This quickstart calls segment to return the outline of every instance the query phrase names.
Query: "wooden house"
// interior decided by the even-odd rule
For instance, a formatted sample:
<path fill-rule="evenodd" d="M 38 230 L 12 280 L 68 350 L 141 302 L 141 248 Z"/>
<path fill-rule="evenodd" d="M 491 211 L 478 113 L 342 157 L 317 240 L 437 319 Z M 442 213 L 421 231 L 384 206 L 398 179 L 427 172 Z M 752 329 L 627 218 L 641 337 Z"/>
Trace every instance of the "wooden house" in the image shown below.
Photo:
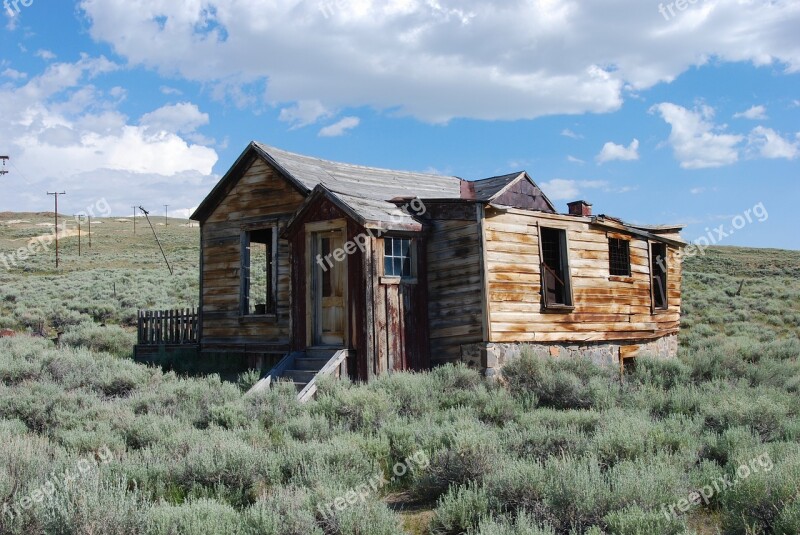
<path fill-rule="evenodd" d="M 290 377 L 305 386 L 322 369 L 360 380 L 399 370 L 419 370 L 447 362 L 464 361 L 492 375 L 525 344 L 542 356 L 585 356 L 613 366 L 644 352 L 668 357 L 676 353 L 681 300 L 681 240 L 678 226 L 630 225 L 616 218 L 592 214 L 590 204 L 580 201 L 570 204 L 568 214 L 560 213 L 525 171 L 471 182 L 455 177 L 370 168 L 307 157 L 252 142 L 193 214 L 201 229 L 200 306 L 196 332 L 200 355 L 245 355 L 248 366 L 272 370 L 271 377 Z"/>

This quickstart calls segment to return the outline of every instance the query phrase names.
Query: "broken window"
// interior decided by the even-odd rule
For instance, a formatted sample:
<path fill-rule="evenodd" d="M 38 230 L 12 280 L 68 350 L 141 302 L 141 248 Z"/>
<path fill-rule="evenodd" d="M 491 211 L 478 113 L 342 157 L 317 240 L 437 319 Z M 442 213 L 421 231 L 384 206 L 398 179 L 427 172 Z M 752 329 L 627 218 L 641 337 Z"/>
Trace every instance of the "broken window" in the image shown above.
<path fill-rule="evenodd" d="M 407 238 L 387 238 L 384 238 L 384 275 L 388 277 L 413 277 L 412 250 L 412 240 Z"/>
<path fill-rule="evenodd" d="M 541 269 L 544 305 L 546 307 L 572 307 L 573 303 L 567 249 L 566 231 L 562 229 L 555 229 L 540 227 L 540 234 Z"/>
<path fill-rule="evenodd" d="M 630 241 L 623 239 L 609 238 L 609 267 L 610 275 L 616 276 L 631 277 L 630 249 Z"/>
<path fill-rule="evenodd" d="M 658 243 L 651 244 L 651 258 L 652 292 L 653 308 L 657 310 L 664 310 L 668 309 L 667 284 L 667 248 L 666 244 Z"/>
<path fill-rule="evenodd" d="M 244 232 L 241 275 L 242 279 L 242 302 L 241 311 L 242 315 L 264 315 L 276 313 L 275 287 L 276 235 L 274 227 Z"/>

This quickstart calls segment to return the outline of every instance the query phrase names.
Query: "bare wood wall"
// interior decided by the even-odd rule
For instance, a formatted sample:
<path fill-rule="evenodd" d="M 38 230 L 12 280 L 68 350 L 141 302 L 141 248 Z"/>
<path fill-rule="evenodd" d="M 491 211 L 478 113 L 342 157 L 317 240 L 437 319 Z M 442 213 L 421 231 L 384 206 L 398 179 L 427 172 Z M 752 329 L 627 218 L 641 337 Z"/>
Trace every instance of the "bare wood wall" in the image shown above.
<path fill-rule="evenodd" d="M 465 204 L 460 206 L 446 209 L 430 205 L 430 230 L 427 254 L 428 274 L 428 308 L 431 364 L 434 365 L 461 360 L 461 345 L 483 341 L 482 326 L 481 237 L 477 217 L 476 205 Z"/>
<path fill-rule="evenodd" d="M 632 277 L 626 280 L 609 280 L 608 231 L 564 216 L 502 212 L 488 208 L 484 227 L 486 246 L 486 275 L 488 280 L 489 342 L 567 342 L 651 339 L 678 332 L 680 317 L 680 303 L 681 265 L 675 259 L 675 247 L 669 247 L 668 270 L 668 310 L 651 315 L 650 263 L 647 240 L 631 236 L 630 243 Z M 541 305 L 537 221 L 543 226 L 566 229 L 569 259 L 575 308 L 571 313 L 542 313 Z"/>
<path fill-rule="evenodd" d="M 303 196 L 282 177 L 262 160 L 254 160 L 244 175 L 225 197 L 201 228 L 202 264 L 202 344 L 260 344 L 269 343 L 288 346 L 290 331 L 290 274 L 288 241 L 278 239 L 277 294 L 277 318 L 240 318 L 241 234 L 243 225 L 277 223 L 282 228 L 304 200 Z"/>

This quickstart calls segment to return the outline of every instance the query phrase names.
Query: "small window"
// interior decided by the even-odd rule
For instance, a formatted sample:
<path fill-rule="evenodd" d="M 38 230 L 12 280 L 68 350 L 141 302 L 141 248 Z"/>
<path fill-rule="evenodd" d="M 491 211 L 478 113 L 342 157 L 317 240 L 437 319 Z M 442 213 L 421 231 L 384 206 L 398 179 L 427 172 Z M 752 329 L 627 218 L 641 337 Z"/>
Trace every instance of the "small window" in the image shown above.
<path fill-rule="evenodd" d="M 543 299 L 545 308 L 551 307 L 556 308 L 572 307 L 573 305 L 567 248 L 566 231 L 562 229 L 542 228 L 540 240 L 542 288 Z"/>
<path fill-rule="evenodd" d="M 630 241 L 622 239 L 609 238 L 609 265 L 610 275 L 616 276 L 631 277 L 630 251 Z"/>
<path fill-rule="evenodd" d="M 656 310 L 668 310 L 668 298 L 667 275 L 668 271 L 667 262 L 667 245 L 659 243 L 653 243 L 651 247 L 652 293 L 653 308 Z"/>
<path fill-rule="evenodd" d="M 242 315 L 261 315 L 274 314 L 276 309 L 274 270 L 276 263 L 275 239 L 275 228 L 268 228 L 245 232 L 243 238 L 241 278 L 242 278 L 242 302 L 241 311 Z"/>
<path fill-rule="evenodd" d="M 412 246 L 412 240 L 405 238 L 384 238 L 384 276 L 391 277 L 413 277 L 413 268 L 412 259 L 413 255 Z"/>

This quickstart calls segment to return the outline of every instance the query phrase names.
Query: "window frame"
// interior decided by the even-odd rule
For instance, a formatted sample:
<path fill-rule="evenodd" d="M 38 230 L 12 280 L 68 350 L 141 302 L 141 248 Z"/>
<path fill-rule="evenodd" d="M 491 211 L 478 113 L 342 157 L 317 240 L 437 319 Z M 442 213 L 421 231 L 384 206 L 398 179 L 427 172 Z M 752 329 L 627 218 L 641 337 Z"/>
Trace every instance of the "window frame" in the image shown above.
<path fill-rule="evenodd" d="M 607 235 L 608 245 L 609 271 L 609 277 L 613 277 L 632 278 L 631 248 L 631 240 L 625 237 L 614 235 Z M 623 258 L 619 258 L 619 254 L 617 254 L 616 261 L 624 261 L 627 267 L 626 272 L 615 272 L 615 268 L 620 268 L 619 264 L 615 264 L 615 255 L 613 254 L 612 247 L 614 243 L 621 244 L 625 243 Z"/>
<path fill-rule="evenodd" d="M 537 221 L 537 238 L 539 250 L 539 258 L 541 307 L 544 312 L 571 312 L 575 310 L 575 304 L 572 280 L 571 277 L 571 264 L 569 256 L 570 247 L 569 244 L 568 229 L 555 226 L 543 226 Z M 545 264 L 542 234 L 543 236 L 543 230 L 558 232 L 560 259 L 562 264 L 561 269 L 564 280 L 562 282 L 564 285 L 564 303 L 548 303 L 546 284 L 546 269 L 553 270 Z"/>
<path fill-rule="evenodd" d="M 654 314 L 665 312 L 669 310 L 669 247 L 666 243 L 658 242 L 651 242 L 649 250 L 650 254 L 650 276 L 651 298 L 651 312 Z M 656 294 L 657 290 L 655 282 L 657 278 L 663 279 L 662 286 L 663 305 L 658 306 L 656 300 Z M 663 270 L 656 260 L 656 248 L 663 250 Z M 660 278 L 657 274 L 657 268 L 662 274 Z"/>
<path fill-rule="evenodd" d="M 386 235 L 381 238 L 381 246 L 382 250 L 380 272 L 387 281 L 407 281 L 412 282 L 417 279 L 417 241 L 414 237 L 398 235 Z M 398 258 L 403 259 L 408 258 L 409 266 L 409 275 L 404 275 L 388 274 L 386 271 L 386 262 L 387 258 Z M 396 256 L 392 253 L 387 255 L 387 240 L 405 240 L 409 242 L 408 256 Z"/>
<path fill-rule="evenodd" d="M 240 268 L 239 272 L 240 284 L 240 299 L 239 314 L 240 318 L 275 318 L 277 314 L 277 304 L 278 298 L 277 277 L 279 250 L 278 239 L 279 229 L 277 224 L 260 224 L 256 226 L 242 226 L 240 240 Z M 267 276 L 265 314 L 260 314 L 250 311 L 250 281 L 249 272 L 252 271 L 250 247 L 251 243 L 257 243 L 267 245 L 268 256 L 267 261 Z M 252 242 L 252 234 L 265 231 L 270 231 L 270 243 L 260 241 Z"/>

